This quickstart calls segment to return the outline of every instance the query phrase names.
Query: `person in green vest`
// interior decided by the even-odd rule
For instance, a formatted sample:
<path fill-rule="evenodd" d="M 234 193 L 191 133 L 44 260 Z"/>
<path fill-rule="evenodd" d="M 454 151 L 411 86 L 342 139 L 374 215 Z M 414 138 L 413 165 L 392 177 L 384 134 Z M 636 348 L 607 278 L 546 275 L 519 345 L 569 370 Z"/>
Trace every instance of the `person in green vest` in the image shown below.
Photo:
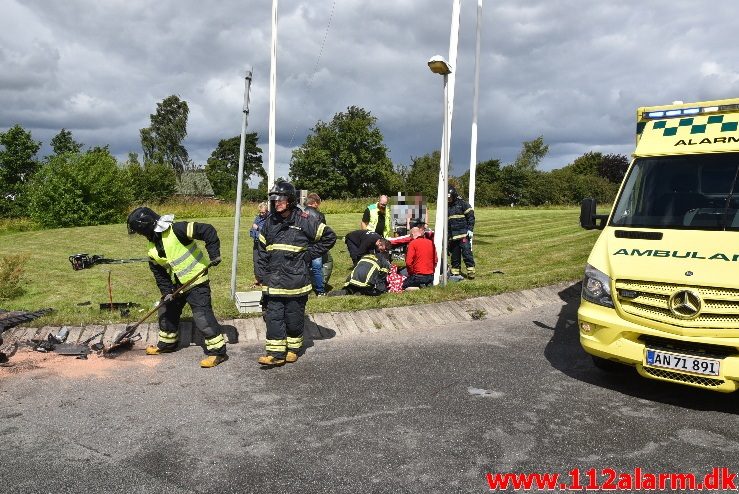
<path fill-rule="evenodd" d="M 185 304 L 189 304 L 192 310 L 194 327 L 203 334 L 205 358 L 199 364 L 204 368 L 214 367 L 227 360 L 226 342 L 212 308 L 211 293 L 207 272 L 208 262 L 195 240 L 203 240 L 212 266 L 221 262 L 219 237 L 211 224 L 190 222 L 174 222 L 174 215 L 160 216 L 148 207 L 139 207 L 130 213 L 127 220 L 129 234 L 137 233 L 148 239 L 149 266 L 162 296 L 159 312 L 159 337 L 157 345 L 149 345 L 146 349 L 146 355 L 156 355 L 175 351 L 178 347 L 180 317 Z M 192 281 L 188 289 L 173 296 L 173 292 L 179 287 Z"/>
<path fill-rule="evenodd" d="M 376 203 L 369 204 L 364 212 L 361 222 L 361 229 L 373 231 L 386 238 L 391 238 L 393 233 L 392 222 L 392 215 L 388 208 L 388 195 L 380 195 Z"/>

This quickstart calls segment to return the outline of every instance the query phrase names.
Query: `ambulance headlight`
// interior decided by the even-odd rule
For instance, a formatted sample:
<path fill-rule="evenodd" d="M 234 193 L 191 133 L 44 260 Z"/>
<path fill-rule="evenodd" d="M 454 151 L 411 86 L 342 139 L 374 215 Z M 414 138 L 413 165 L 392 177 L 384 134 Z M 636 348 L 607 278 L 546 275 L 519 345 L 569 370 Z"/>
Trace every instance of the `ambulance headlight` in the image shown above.
<path fill-rule="evenodd" d="M 582 298 L 590 302 L 600 305 L 613 308 L 614 304 L 611 295 L 611 290 L 610 285 L 611 279 L 604 273 L 588 264 L 586 266 L 582 289 Z"/>

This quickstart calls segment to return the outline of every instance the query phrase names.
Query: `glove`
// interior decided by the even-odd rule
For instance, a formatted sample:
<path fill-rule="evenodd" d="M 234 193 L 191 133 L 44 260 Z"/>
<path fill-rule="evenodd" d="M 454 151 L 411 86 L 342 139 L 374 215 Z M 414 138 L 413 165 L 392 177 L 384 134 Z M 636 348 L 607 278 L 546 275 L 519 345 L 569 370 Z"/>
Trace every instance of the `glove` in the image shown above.
<path fill-rule="evenodd" d="M 173 300 L 174 296 L 174 294 L 172 293 L 168 293 L 162 297 L 161 302 L 163 304 L 167 303 Z"/>
<path fill-rule="evenodd" d="M 218 256 L 211 260 L 211 264 L 212 266 L 216 266 L 222 262 L 222 260 L 221 256 Z"/>
<path fill-rule="evenodd" d="M 473 235 L 473 231 L 469 230 L 468 229 L 467 234 L 468 238 L 471 240 L 472 240 L 474 233 Z"/>

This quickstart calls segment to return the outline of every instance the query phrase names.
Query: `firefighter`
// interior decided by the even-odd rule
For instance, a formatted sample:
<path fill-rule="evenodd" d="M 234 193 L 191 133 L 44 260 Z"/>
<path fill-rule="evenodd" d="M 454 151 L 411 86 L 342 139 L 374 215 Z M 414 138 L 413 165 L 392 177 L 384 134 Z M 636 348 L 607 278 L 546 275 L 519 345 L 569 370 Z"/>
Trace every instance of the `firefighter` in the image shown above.
<path fill-rule="evenodd" d="M 448 226 L 449 250 L 451 257 L 451 274 L 454 276 L 461 276 L 461 261 L 463 260 L 466 267 L 467 279 L 475 279 L 475 264 L 472 252 L 472 241 L 475 222 L 475 217 L 473 208 L 464 200 L 459 196 L 455 186 L 450 186 L 448 190 Z"/>
<path fill-rule="evenodd" d="M 172 352 L 178 348 L 180 316 L 186 303 L 190 305 L 195 328 L 203 334 L 205 357 L 199 364 L 204 368 L 214 367 L 227 360 L 226 343 L 220 326 L 214 315 L 211 302 L 211 291 L 207 274 L 204 255 L 195 240 L 203 240 L 212 266 L 221 263 L 220 242 L 215 228 L 210 224 L 190 222 L 174 222 L 174 215 L 160 216 L 148 207 L 139 207 L 129 214 L 127 221 L 129 234 L 137 233 L 148 239 L 149 265 L 162 296 L 159 312 L 159 337 L 157 345 L 148 345 L 145 351 L 148 356 Z M 173 293 L 177 288 L 191 281 L 190 288 L 174 297 Z"/>
<path fill-rule="evenodd" d="M 375 296 L 388 292 L 387 276 L 390 271 L 391 265 L 385 256 L 381 253 L 375 254 L 367 254 L 362 256 L 352 271 L 348 279 L 343 288 L 348 294 L 359 294 Z M 390 244 L 386 239 L 382 241 Z"/>
<path fill-rule="evenodd" d="M 257 280 L 262 285 L 264 314 L 267 329 L 265 346 L 266 354 L 258 359 L 259 363 L 266 366 L 276 366 L 296 362 L 302 350 L 305 308 L 312 285 L 310 270 L 311 260 L 321 257 L 331 249 L 336 241 L 335 233 L 315 216 L 298 208 L 295 187 L 288 182 L 279 181 L 270 189 L 269 196 L 272 212 L 265 223 L 259 237 L 256 272 Z"/>

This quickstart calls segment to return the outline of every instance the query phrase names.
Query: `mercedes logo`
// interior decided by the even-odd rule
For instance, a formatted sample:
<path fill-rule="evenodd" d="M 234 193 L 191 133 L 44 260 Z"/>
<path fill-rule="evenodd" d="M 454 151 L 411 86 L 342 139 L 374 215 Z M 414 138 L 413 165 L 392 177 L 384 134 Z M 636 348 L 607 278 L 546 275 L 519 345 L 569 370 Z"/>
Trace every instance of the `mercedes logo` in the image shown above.
<path fill-rule="evenodd" d="M 696 292 L 689 290 L 680 290 L 672 295 L 669 300 L 668 305 L 671 312 L 677 317 L 681 319 L 692 319 L 698 316 L 702 307 L 702 302 L 700 297 Z"/>

